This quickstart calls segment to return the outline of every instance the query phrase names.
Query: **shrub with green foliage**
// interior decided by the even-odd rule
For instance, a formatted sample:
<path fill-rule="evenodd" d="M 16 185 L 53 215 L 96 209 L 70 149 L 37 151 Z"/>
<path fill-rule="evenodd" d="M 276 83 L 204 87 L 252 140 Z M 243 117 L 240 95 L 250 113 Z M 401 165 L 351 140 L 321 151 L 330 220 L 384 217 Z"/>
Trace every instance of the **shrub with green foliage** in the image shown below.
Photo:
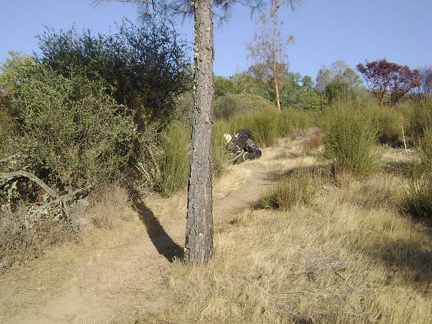
<path fill-rule="evenodd" d="M 302 89 L 298 91 L 295 103 L 287 105 L 289 107 L 297 108 L 305 110 L 318 110 L 322 108 L 323 106 L 323 101 L 319 95 L 315 92 L 310 89 Z"/>
<path fill-rule="evenodd" d="M 161 134 L 157 160 L 158 166 L 159 178 L 157 186 L 160 192 L 167 196 L 171 195 L 186 188 L 189 172 L 189 167 L 190 129 L 177 122 L 172 122 Z M 225 148 L 225 139 L 223 135 L 228 132 L 229 126 L 226 121 L 216 121 L 213 130 L 213 173 L 216 178 L 221 175 L 229 162 L 230 155 Z"/>
<path fill-rule="evenodd" d="M 234 86 L 233 93 L 242 94 L 248 94 L 261 97 L 267 100 L 273 100 L 274 98 L 271 87 L 260 79 L 254 75 L 250 73 L 250 68 L 248 72 L 238 73 L 232 76 L 231 79 Z"/>
<path fill-rule="evenodd" d="M 162 133 L 160 141 L 161 153 L 159 156 L 159 163 L 160 177 L 159 188 L 162 193 L 167 196 L 186 188 L 188 178 L 189 164 L 190 130 L 177 123 L 171 123 Z"/>
<path fill-rule="evenodd" d="M 228 94 L 232 94 L 236 92 L 235 91 L 234 83 L 231 79 L 221 76 L 216 76 L 214 81 L 215 83 L 215 97 L 217 98 L 222 97 Z"/>
<path fill-rule="evenodd" d="M 171 25 L 157 23 L 151 20 L 147 20 L 145 25 L 138 27 L 127 21 L 123 22 L 118 28 L 118 32 L 111 35 L 98 34 L 94 37 L 88 30 L 79 35 L 74 27 L 66 31 L 56 32 L 48 29 L 41 35 L 37 35 L 41 54 L 37 58 L 37 62 L 48 66 L 66 77 L 70 76 L 71 71 L 78 71 L 92 81 L 101 78 L 110 86 L 105 88 L 106 92 L 112 95 L 119 104 L 125 105 L 133 113 L 136 124 L 140 128 L 143 120 L 167 119 L 174 110 L 176 97 L 183 92 L 191 87 L 191 73 L 186 53 L 187 47 L 185 41 L 181 40 L 178 34 Z"/>
<path fill-rule="evenodd" d="M 47 68 L 37 70 L 30 78 L 21 83 L 11 102 L 11 113 L 15 131 L 11 134 L 10 151 L 19 155 L 14 165 L 2 165 L 2 171 L 12 171 L 25 170 L 34 174 L 61 192 L 70 191 L 89 186 L 97 188 L 122 177 L 122 173 L 128 164 L 136 132 L 131 116 L 124 112 L 124 107 L 119 105 L 104 91 L 105 85 L 102 81 L 90 81 L 82 75 L 71 75 L 68 79 Z"/>
<path fill-rule="evenodd" d="M 283 109 L 280 113 L 273 107 L 269 108 L 266 108 L 260 111 L 256 111 L 234 117 L 229 121 L 231 134 L 234 134 L 238 129 L 247 128 L 251 130 L 254 140 L 258 146 L 272 146 L 278 138 L 287 136 L 296 128 L 304 128 L 312 126 L 313 113 L 305 111 L 293 109 Z"/>
<path fill-rule="evenodd" d="M 406 212 L 416 218 L 422 218 L 432 220 L 432 139 L 432 128 L 426 128 L 421 136 L 419 136 L 416 142 L 416 147 L 420 154 L 420 161 L 414 165 L 411 175 L 411 182 L 406 195 L 402 208 Z"/>
<path fill-rule="evenodd" d="M 12 154 L 9 150 L 11 148 L 6 144 L 10 139 L 10 135 L 13 129 L 13 123 L 10 110 L 10 100 L 14 92 L 18 90 L 22 81 L 28 78 L 35 66 L 35 61 L 30 56 L 24 55 L 19 52 L 9 51 L 10 58 L 7 58 L 5 63 L 0 63 L 0 144 L 0 157 Z"/>
<path fill-rule="evenodd" d="M 339 81 L 333 81 L 326 85 L 324 92 L 325 96 L 327 100 L 330 104 L 336 101 L 344 101 L 346 102 L 351 101 L 355 101 L 357 97 L 357 93 L 356 89 L 351 86 L 347 82 Z"/>
<path fill-rule="evenodd" d="M 366 115 L 368 115 L 373 122 L 377 130 L 378 142 L 393 147 L 397 147 L 403 145 L 404 136 L 408 129 L 407 124 L 409 119 L 405 117 L 406 112 L 399 109 L 389 109 L 386 107 L 380 107 L 375 100 L 369 99 L 358 100 L 349 104 L 351 106 L 361 110 Z"/>
<path fill-rule="evenodd" d="M 225 140 L 224 134 L 230 133 L 229 129 L 229 122 L 221 120 L 217 120 L 214 122 L 213 133 L 213 172 L 215 177 L 219 177 L 223 174 L 231 158 L 230 152 L 227 148 L 226 138 Z"/>
<path fill-rule="evenodd" d="M 251 131 L 253 139 L 258 146 L 271 146 L 276 140 L 279 137 L 280 133 L 278 126 L 278 119 L 279 113 L 276 109 L 272 109 L 265 112 L 252 112 L 247 114 L 235 116 L 230 122 L 231 126 L 232 134 L 235 134 L 236 131 L 242 128 L 247 128 Z"/>
<path fill-rule="evenodd" d="M 411 184 L 406 193 L 405 199 L 402 205 L 402 210 L 413 217 L 419 219 L 426 219 L 431 220 L 432 210 L 432 202 L 431 198 L 432 192 L 432 179 L 431 170 L 428 171 L 429 174 L 417 170 L 412 180 Z"/>
<path fill-rule="evenodd" d="M 251 111 L 251 106 L 249 102 L 244 95 L 234 94 L 228 94 L 218 98 L 215 102 L 214 110 L 214 114 L 217 119 L 221 119 L 228 120 L 234 117 L 233 116 Z"/>
<path fill-rule="evenodd" d="M 311 77 L 307 76 L 302 77 L 299 73 L 288 72 L 285 77 L 281 80 L 280 99 L 282 107 L 287 107 L 299 109 L 304 110 L 316 110 L 322 108 L 322 100 L 316 92 L 312 88 L 313 83 Z"/>
<path fill-rule="evenodd" d="M 403 143 L 404 137 L 403 120 L 403 116 L 397 111 L 384 108 L 374 107 L 377 108 L 373 110 L 376 125 L 378 129 L 378 139 L 381 144 L 386 144 L 393 147 L 398 147 Z"/>
<path fill-rule="evenodd" d="M 271 110 L 276 110 L 276 107 L 270 102 L 262 97 L 258 95 L 250 94 L 227 94 L 227 95 L 217 98 L 215 105 L 215 117 L 218 119 L 230 120 L 231 119 L 238 115 L 244 115 L 251 112 L 261 112 Z"/>
<path fill-rule="evenodd" d="M 377 141 L 377 130 L 372 120 L 368 114 L 360 109 L 354 109 L 339 103 L 328 108 L 322 116 L 322 128 L 324 132 L 324 136 L 323 140 L 325 148 L 325 157 L 329 159 L 333 165 L 335 173 L 347 173 L 356 176 L 363 176 L 368 175 L 375 170 L 378 165 L 378 159 L 374 147 Z"/>
<path fill-rule="evenodd" d="M 36 64 L 35 60 L 31 57 L 27 55 L 22 54 L 19 52 L 11 51 L 9 52 L 10 58 L 6 59 L 5 63 L 0 63 L 0 102 L 1 106 L 6 105 L 7 97 L 10 94 L 19 87 L 21 81 L 26 79 L 30 75 Z"/>
<path fill-rule="evenodd" d="M 173 115 L 173 121 L 175 121 L 179 122 L 185 126 L 187 127 L 191 127 L 192 121 L 192 115 L 194 104 L 193 94 L 192 91 L 188 91 L 183 93 L 177 98 L 176 108 Z"/>
<path fill-rule="evenodd" d="M 303 129 L 314 126 L 314 120 L 315 112 L 313 111 L 300 110 L 298 109 L 284 108 L 278 116 L 277 120 L 278 122 L 278 129 L 280 133 L 280 137 L 285 137 L 290 135 L 294 129 Z"/>
<path fill-rule="evenodd" d="M 414 140 L 418 138 L 422 138 L 426 130 L 431 127 L 432 123 L 432 98 L 426 98 L 419 101 L 413 101 L 409 107 L 409 114 L 407 132 L 410 137 Z"/>

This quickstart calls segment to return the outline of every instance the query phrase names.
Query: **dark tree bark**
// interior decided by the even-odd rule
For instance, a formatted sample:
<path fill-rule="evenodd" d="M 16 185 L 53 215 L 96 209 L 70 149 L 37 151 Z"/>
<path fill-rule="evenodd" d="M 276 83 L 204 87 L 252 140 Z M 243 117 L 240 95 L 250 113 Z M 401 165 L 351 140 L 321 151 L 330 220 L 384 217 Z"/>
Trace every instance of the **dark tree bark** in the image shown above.
<path fill-rule="evenodd" d="M 213 1 L 219 9 L 225 12 L 237 1 L 213 0 L 196 0 L 192 2 L 183 2 L 180 7 L 174 7 L 174 13 L 194 13 L 194 109 L 192 117 L 192 133 L 190 157 L 190 167 L 188 185 L 187 216 L 185 248 L 185 262 L 195 264 L 204 264 L 210 260 L 213 252 L 212 177 L 213 168 L 212 147 L 213 115 L 214 86 L 213 65 L 214 60 L 213 21 Z M 145 11 L 144 18 L 150 12 L 166 14 L 167 2 L 150 0 L 117 0 L 124 2 L 137 2 L 142 4 Z M 300 0 L 288 0 L 285 2 L 293 8 Z M 102 2 L 110 0 L 92 0 L 96 2 Z M 250 1 L 246 0 L 243 4 L 247 5 Z M 251 2 L 250 8 L 256 7 Z"/>
<path fill-rule="evenodd" d="M 190 170 L 188 184 L 187 219 L 186 230 L 185 261 L 194 264 L 202 264 L 208 262 L 212 256 L 213 246 L 212 183 L 212 141 L 214 82 L 213 69 L 214 53 L 212 10 L 213 0 L 195 0 L 194 21 L 195 40 L 194 51 L 195 72 L 194 79 L 194 110 L 192 118 L 192 135 L 190 157 Z"/>

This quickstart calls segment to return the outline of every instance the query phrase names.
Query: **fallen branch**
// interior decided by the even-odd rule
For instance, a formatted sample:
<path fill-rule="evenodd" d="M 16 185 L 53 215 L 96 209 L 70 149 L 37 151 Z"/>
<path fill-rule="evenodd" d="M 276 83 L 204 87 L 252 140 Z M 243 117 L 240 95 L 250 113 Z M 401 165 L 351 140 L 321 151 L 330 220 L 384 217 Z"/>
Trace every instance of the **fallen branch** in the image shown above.
<path fill-rule="evenodd" d="M 75 220 L 81 217 L 84 212 L 86 206 L 84 206 L 84 200 L 79 198 L 79 196 L 86 196 L 91 188 L 90 186 L 84 188 L 75 190 L 75 191 L 68 193 L 48 202 L 43 205 L 38 207 L 34 214 L 36 214 L 41 211 L 48 210 L 52 206 L 60 206 L 63 212 L 67 219 L 71 220 Z"/>
<path fill-rule="evenodd" d="M 43 181 L 33 174 L 26 171 L 19 171 L 7 173 L 0 173 L 0 178 L 7 179 L 11 179 L 21 177 L 25 177 L 36 183 L 38 185 L 50 196 L 55 199 L 39 207 L 38 210 L 46 210 L 49 206 L 53 206 L 57 204 L 61 204 L 61 208 L 68 219 L 77 218 L 71 216 L 79 210 L 83 208 L 77 197 L 79 195 L 83 196 L 88 194 L 88 193 L 92 186 L 90 186 L 80 189 L 74 191 L 61 196 L 54 190 L 50 187 Z M 70 203 L 71 200 L 75 200 L 75 203 Z"/>
<path fill-rule="evenodd" d="M 26 171 L 19 171 L 7 173 L 0 173 L 0 178 L 7 179 L 11 179 L 19 177 L 25 177 L 29 179 L 37 184 L 43 189 L 53 198 L 57 198 L 58 196 L 57 192 L 50 187 L 43 181 L 33 174 Z"/>

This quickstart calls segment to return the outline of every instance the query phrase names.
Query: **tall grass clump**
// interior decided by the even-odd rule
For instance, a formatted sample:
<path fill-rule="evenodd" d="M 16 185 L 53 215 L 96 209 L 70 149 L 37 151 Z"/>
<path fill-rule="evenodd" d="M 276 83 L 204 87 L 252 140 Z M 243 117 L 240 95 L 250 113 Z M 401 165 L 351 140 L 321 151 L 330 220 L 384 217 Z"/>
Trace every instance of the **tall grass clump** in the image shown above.
<path fill-rule="evenodd" d="M 383 108 L 377 106 L 375 107 L 369 107 L 368 111 L 372 117 L 377 128 L 378 133 L 378 137 L 379 143 L 388 145 L 392 147 L 397 147 L 401 145 L 405 140 L 404 136 L 405 132 L 404 118 L 402 113 L 397 110 L 390 109 L 385 107 Z"/>
<path fill-rule="evenodd" d="M 285 137 L 290 135 L 294 129 L 298 128 L 303 129 L 313 126 L 314 111 L 308 111 L 297 109 L 283 109 L 277 118 L 278 125 L 278 129 L 281 137 Z"/>
<path fill-rule="evenodd" d="M 221 176 L 224 172 L 229 162 L 230 157 L 230 152 L 227 148 L 227 144 L 223 134 L 229 134 L 230 130 L 229 123 L 223 120 L 217 120 L 214 122 L 213 133 L 213 172 L 215 177 Z"/>
<path fill-rule="evenodd" d="M 323 140 L 325 148 L 324 156 L 331 161 L 335 174 L 350 174 L 354 176 L 365 176 L 370 174 L 375 170 L 378 165 L 378 159 L 374 148 L 376 141 L 377 129 L 370 117 L 359 109 L 355 109 L 340 104 L 329 107 L 323 116 L 322 125 L 324 136 Z"/>
<path fill-rule="evenodd" d="M 432 139 L 432 128 L 426 128 L 416 142 L 416 146 L 420 154 L 420 161 L 414 164 L 411 175 L 411 182 L 407 192 L 405 200 L 402 207 L 405 212 L 416 218 L 420 218 L 432 220 Z"/>
<path fill-rule="evenodd" d="M 243 115 L 235 116 L 230 122 L 231 126 L 230 127 L 234 134 L 238 129 L 247 128 L 251 130 L 254 140 L 258 146 L 269 146 L 273 145 L 281 133 L 279 128 L 278 121 L 279 114 L 275 109 L 270 110 L 266 110 L 265 112 L 253 112 Z"/>
<path fill-rule="evenodd" d="M 421 138 L 427 128 L 431 127 L 432 123 L 432 99 L 423 99 L 423 100 L 412 103 L 409 108 L 409 117 L 407 133 L 416 141 L 417 136 Z"/>
<path fill-rule="evenodd" d="M 168 196 L 185 188 L 187 184 L 189 165 L 189 153 L 190 133 L 186 128 L 178 123 L 172 123 L 166 128 L 161 136 L 160 144 L 162 153 L 160 154 L 159 163 L 160 174 L 159 187 L 161 193 Z"/>
<path fill-rule="evenodd" d="M 260 200 L 258 204 L 258 208 L 288 210 L 299 204 L 307 205 L 310 204 L 316 195 L 319 187 L 320 177 L 317 176 L 313 170 L 303 170 L 296 170 L 287 175 L 284 175 L 277 183 L 269 193 L 264 195 Z"/>

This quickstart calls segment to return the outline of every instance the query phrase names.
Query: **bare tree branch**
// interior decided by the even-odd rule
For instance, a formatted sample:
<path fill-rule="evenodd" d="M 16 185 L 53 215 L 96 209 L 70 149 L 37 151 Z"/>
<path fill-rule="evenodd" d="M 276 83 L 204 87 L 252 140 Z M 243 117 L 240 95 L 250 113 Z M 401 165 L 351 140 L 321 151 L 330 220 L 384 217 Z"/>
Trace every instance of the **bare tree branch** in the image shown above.
<path fill-rule="evenodd" d="M 33 174 L 25 171 L 15 171 L 17 172 L 4 173 L 0 173 L 0 178 L 7 179 L 11 179 L 19 177 L 25 177 L 29 179 L 37 184 L 48 193 L 51 197 L 55 198 L 59 197 L 56 191 L 51 188 L 43 181 L 37 177 Z"/>

